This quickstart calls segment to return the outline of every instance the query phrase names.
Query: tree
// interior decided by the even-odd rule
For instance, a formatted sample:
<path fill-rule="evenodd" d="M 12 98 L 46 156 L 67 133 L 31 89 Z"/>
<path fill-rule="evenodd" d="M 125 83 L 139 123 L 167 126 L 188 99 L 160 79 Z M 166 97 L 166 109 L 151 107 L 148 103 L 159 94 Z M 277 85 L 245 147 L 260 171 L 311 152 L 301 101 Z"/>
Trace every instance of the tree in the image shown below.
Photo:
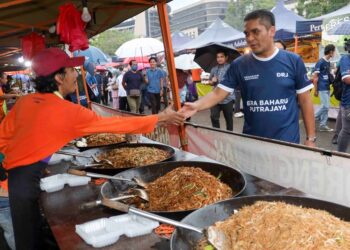
<path fill-rule="evenodd" d="M 129 31 L 108 30 L 90 39 L 90 41 L 89 41 L 91 45 L 99 48 L 105 53 L 111 56 L 115 55 L 115 51 L 125 42 L 135 38 L 134 34 L 130 31 Z"/>
<path fill-rule="evenodd" d="M 233 27 L 239 30 L 243 30 L 244 22 L 243 20 L 246 14 L 254 10 L 261 9 L 266 9 L 270 10 L 273 6 L 275 6 L 276 1 L 274 0 L 230 0 L 227 11 L 225 21 L 227 23 Z"/>
<path fill-rule="evenodd" d="M 298 0 L 297 5 L 297 10 L 299 14 L 307 18 L 312 18 L 320 16 L 334 11 L 342 7 L 343 7 L 349 3 L 349 0 Z"/>

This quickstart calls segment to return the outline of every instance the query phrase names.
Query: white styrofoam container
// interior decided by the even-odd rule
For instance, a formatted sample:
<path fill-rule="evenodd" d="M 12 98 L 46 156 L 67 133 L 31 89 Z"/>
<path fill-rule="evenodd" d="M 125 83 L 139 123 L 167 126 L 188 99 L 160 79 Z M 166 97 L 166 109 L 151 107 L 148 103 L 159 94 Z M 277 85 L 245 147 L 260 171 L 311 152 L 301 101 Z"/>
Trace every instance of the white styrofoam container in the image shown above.
<path fill-rule="evenodd" d="M 91 245 L 94 247 L 103 247 L 115 243 L 119 238 L 123 234 L 129 237 L 134 237 L 143 235 L 151 233 L 153 229 L 159 226 L 158 222 L 141 217 L 136 215 L 130 214 L 125 214 L 123 215 L 115 216 L 108 218 L 103 218 L 92 221 L 82 224 L 76 226 L 76 232 L 86 243 Z"/>
<path fill-rule="evenodd" d="M 135 237 L 151 233 L 153 229 L 159 226 L 159 222 L 155 221 L 133 214 L 126 214 L 124 215 L 110 217 L 110 219 L 117 223 L 120 226 L 125 225 L 123 228 L 123 234 L 124 234 L 129 237 Z"/>
<path fill-rule="evenodd" d="M 67 174 L 59 174 L 51 176 L 44 178 L 43 177 L 40 181 L 40 186 L 43 191 L 50 192 L 54 192 L 63 189 L 64 185 L 67 184 L 72 187 L 77 186 L 85 185 L 92 179 L 89 177 L 82 176 L 78 176 Z"/>
<path fill-rule="evenodd" d="M 83 176 L 79 176 L 68 174 L 63 174 L 63 178 L 65 179 L 65 183 L 72 187 L 84 185 L 86 185 L 91 181 L 91 177 Z"/>
<path fill-rule="evenodd" d="M 120 238 L 121 232 L 117 230 L 115 225 L 109 225 L 115 223 L 107 218 L 102 218 L 82 224 L 76 226 L 76 233 L 87 243 L 97 248 L 106 246 L 110 245 L 114 243 Z"/>
<path fill-rule="evenodd" d="M 43 178 L 40 181 L 40 186 L 43 191 L 50 192 L 54 192 L 63 189 L 63 188 L 65 184 L 65 180 L 61 174 L 57 174 L 49 177 Z"/>

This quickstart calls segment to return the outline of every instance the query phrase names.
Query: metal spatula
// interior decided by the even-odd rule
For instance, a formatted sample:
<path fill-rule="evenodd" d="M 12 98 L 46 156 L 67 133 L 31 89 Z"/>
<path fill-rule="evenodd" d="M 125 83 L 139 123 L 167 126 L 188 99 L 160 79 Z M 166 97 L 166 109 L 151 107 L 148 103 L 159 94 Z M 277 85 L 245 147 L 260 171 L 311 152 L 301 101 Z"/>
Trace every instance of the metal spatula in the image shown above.
<path fill-rule="evenodd" d="M 125 181 L 129 182 L 133 182 L 139 186 L 144 188 L 148 187 L 146 186 L 148 185 L 141 180 L 137 178 L 128 179 L 126 178 L 117 177 L 108 175 L 93 173 L 88 172 L 80 170 L 72 169 L 68 169 L 67 173 L 80 176 L 87 176 L 95 178 L 102 178 L 114 180 Z"/>
<path fill-rule="evenodd" d="M 103 205 L 116 210 L 128 213 L 132 213 L 143 217 L 161 222 L 185 229 L 191 230 L 201 234 L 205 236 L 209 243 L 213 245 L 217 250 L 223 250 L 223 244 L 226 240 L 225 235 L 216 229 L 214 225 L 206 229 L 200 228 L 180 222 L 164 217 L 139 209 L 133 207 L 117 201 L 113 201 L 109 199 L 103 198 L 102 201 L 102 205 Z"/>
<path fill-rule="evenodd" d="M 57 150 L 56 154 L 60 154 L 72 156 L 86 158 L 92 158 L 96 163 L 100 163 L 106 165 L 112 166 L 112 167 L 114 166 L 112 162 L 111 161 L 107 159 L 103 159 L 99 160 L 95 155 L 87 156 L 75 153 L 64 151 L 60 151 L 62 150 L 58 151 Z"/>

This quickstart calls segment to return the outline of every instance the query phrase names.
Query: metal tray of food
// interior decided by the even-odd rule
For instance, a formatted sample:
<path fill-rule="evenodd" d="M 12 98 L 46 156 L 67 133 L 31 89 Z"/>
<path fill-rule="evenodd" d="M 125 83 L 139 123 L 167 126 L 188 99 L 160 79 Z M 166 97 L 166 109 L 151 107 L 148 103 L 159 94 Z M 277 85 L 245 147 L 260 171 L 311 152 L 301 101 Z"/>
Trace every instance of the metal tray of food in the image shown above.
<path fill-rule="evenodd" d="M 133 144 L 123 144 L 115 146 L 111 146 L 96 148 L 84 151 L 80 154 L 87 156 L 95 155 L 98 159 L 101 154 L 107 154 L 110 152 L 115 152 L 112 150 L 123 150 L 128 151 L 144 149 L 151 154 L 153 151 L 158 152 L 158 154 L 144 155 L 140 157 L 133 155 L 128 156 L 124 156 L 123 159 L 126 163 L 131 163 L 135 162 L 139 163 L 137 166 L 130 164 L 120 167 L 114 167 L 106 165 L 100 166 L 83 167 L 86 165 L 91 165 L 95 163 L 93 159 L 78 157 L 75 158 L 75 164 L 81 167 L 77 167 L 86 171 L 105 174 L 113 175 L 131 168 L 135 168 L 152 165 L 160 162 L 167 161 L 171 160 L 175 155 L 175 150 L 170 146 L 162 144 L 152 143 L 137 143 Z M 160 159 L 152 162 L 152 158 L 156 157 Z M 160 157 L 159 152 L 164 153 L 163 157 Z M 141 162 L 144 160 L 144 163 Z"/>
<path fill-rule="evenodd" d="M 240 195 L 244 190 L 246 186 L 246 180 L 243 174 L 238 170 L 229 166 L 216 163 L 193 161 L 179 161 L 175 162 L 166 162 L 144 167 L 130 169 L 116 175 L 116 177 L 121 177 L 129 179 L 137 178 L 146 183 L 150 183 L 164 176 L 172 171 L 181 167 L 189 167 L 198 168 L 210 174 L 216 178 L 220 179 L 220 181 L 230 187 L 233 192 L 230 198 Z M 101 189 L 101 196 L 104 198 L 112 198 L 118 196 L 133 186 L 130 183 L 121 181 L 111 180 L 111 181 L 104 183 Z M 172 211 L 146 210 L 150 212 L 153 212 L 177 219 L 182 218 L 194 210 L 195 209 L 186 209 L 184 210 Z M 172 194 L 166 194 L 165 188 L 158 191 L 161 193 L 159 194 L 170 195 Z M 193 184 L 189 183 L 187 188 L 191 188 L 191 185 L 196 184 L 193 178 Z M 186 189 L 186 184 L 182 186 Z M 179 191 L 174 188 L 174 191 Z"/>
<path fill-rule="evenodd" d="M 128 142 L 125 135 L 121 135 L 106 133 L 102 133 L 100 134 L 96 134 L 84 137 L 79 139 L 75 141 L 74 146 L 80 150 L 78 151 L 85 151 L 91 149 L 103 147 L 112 147 L 127 143 Z M 98 140 L 91 145 L 89 145 L 90 141 L 94 141 L 92 140 Z"/>

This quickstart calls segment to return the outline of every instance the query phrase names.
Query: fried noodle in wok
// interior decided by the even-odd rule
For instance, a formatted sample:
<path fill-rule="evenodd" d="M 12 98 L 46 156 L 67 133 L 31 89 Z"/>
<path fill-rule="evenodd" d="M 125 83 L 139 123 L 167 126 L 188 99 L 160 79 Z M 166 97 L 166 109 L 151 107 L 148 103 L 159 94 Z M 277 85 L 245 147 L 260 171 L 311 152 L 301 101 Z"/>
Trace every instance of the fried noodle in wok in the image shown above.
<path fill-rule="evenodd" d="M 113 149 L 105 153 L 101 153 L 97 158 L 100 160 L 107 159 L 113 163 L 113 168 L 136 167 L 141 166 L 148 165 L 160 162 L 168 158 L 169 157 L 169 153 L 163 150 L 153 147 L 123 147 L 119 148 Z"/>
<path fill-rule="evenodd" d="M 149 203 L 141 204 L 146 206 L 140 208 L 152 211 L 176 211 L 196 209 L 212 203 L 232 197 L 233 193 L 232 189 L 227 185 L 214 176 L 200 168 L 190 167 L 179 167 L 154 181 L 148 184 L 146 190 L 149 195 L 150 200 Z"/>
<path fill-rule="evenodd" d="M 280 202 L 269 202 L 261 201 L 250 206 L 246 206 L 224 221 L 215 223 L 216 229 L 224 233 L 225 237 L 224 246 L 224 250 L 247 250 L 262 249 L 277 250 L 284 249 L 297 250 L 301 249 L 305 250 L 318 249 L 316 250 L 350 249 L 350 223 L 343 221 L 336 217 L 325 211 L 300 207 Z"/>
<path fill-rule="evenodd" d="M 91 147 L 92 146 L 99 146 L 113 144 L 121 143 L 126 141 L 126 139 L 125 135 L 118 134 L 104 133 L 99 133 L 101 134 L 96 134 L 86 137 L 87 145 L 87 146 Z"/>

